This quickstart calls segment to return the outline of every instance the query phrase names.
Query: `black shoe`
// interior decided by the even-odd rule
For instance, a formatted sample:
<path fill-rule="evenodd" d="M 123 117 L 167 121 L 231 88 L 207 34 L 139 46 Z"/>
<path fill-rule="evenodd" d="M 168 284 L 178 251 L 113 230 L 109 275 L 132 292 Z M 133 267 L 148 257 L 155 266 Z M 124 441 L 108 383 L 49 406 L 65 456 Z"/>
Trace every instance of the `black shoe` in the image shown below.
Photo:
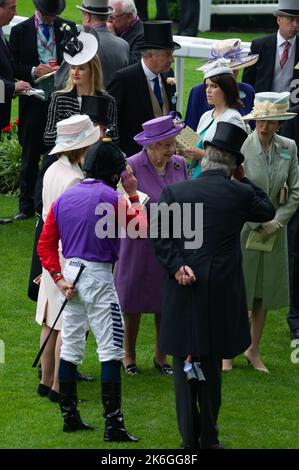
<path fill-rule="evenodd" d="M 123 416 L 120 412 L 120 410 L 116 410 L 115 412 L 107 416 L 106 417 L 104 436 L 104 441 L 109 442 L 139 442 L 139 439 L 131 435 L 125 428 L 124 423 Z"/>
<path fill-rule="evenodd" d="M 38 386 L 37 391 L 38 394 L 43 397 L 47 396 L 51 390 L 51 388 L 45 385 L 40 383 Z"/>
<path fill-rule="evenodd" d="M 6 224 L 14 222 L 14 219 L 0 219 L 0 224 Z"/>
<path fill-rule="evenodd" d="M 51 389 L 50 390 L 48 394 L 48 398 L 51 402 L 56 403 L 58 403 L 60 401 L 60 397 L 59 392 L 58 394 L 55 390 Z"/>
<path fill-rule="evenodd" d="M 140 371 L 135 363 L 131 363 L 126 366 L 123 365 L 123 368 L 126 374 L 132 376 L 140 375 Z"/>
<path fill-rule="evenodd" d="M 96 379 L 92 376 L 85 375 L 81 374 L 78 370 L 77 373 L 77 377 L 76 375 L 77 381 L 92 382 Z"/>
<path fill-rule="evenodd" d="M 171 366 L 168 364 L 163 364 L 162 366 L 156 362 L 155 358 L 153 359 L 154 365 L 154 367 L 159 370 L 160 370 L 161 374 L 167 376 L 171 376 L 173 375 L 173 371 Z"/>
<path fill-rule="evenodd" d="M 295 340 L 299 339 L 299 329 L 293 329 L 295 330 L 291 330 L 291 340 Z"/>
<path fill-rule="evenodd" d="M 23 212 L 20 212 L 20 213 L 15 216 L 14 215 L 14 220 L 17 221 L 27 220 L 28 219 L 34 217 L 34 213 L 29 213 L 27 214 Z"/>
<path fill-rule="evenodd" d="M 63 432 L 89 431 L 97 429 L 93 427 L 82 421 L 79 413 L 77 410 L 73 415 L 72 410 L 69 415 L 67 407 L 64 407 L 64 411 L 68 414 L 68 416 L 64 416 L 64 421 Z"/>

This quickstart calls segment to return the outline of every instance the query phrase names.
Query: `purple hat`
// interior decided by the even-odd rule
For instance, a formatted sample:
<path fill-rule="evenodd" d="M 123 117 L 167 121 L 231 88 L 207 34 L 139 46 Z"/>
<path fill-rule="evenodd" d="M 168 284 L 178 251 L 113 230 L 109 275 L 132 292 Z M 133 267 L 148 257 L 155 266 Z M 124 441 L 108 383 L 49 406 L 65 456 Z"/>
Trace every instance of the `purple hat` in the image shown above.
<path fill-rule="evenodd" d="M 133 138 L 138 144 L 143 146 L 152 144 L 161 141 L 166 140 L 179 134 L 185 126 L 185 124 L 173 118 L 173 115 L 167 115 L 150 120 L 142 124 L 144 130 Z"/>

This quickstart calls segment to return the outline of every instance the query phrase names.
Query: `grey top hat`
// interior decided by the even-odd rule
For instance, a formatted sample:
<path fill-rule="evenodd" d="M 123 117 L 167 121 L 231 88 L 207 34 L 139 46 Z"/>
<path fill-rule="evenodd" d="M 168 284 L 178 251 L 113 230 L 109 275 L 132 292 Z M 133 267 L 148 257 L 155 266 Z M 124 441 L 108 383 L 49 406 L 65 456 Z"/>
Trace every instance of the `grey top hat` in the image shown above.
<path fill-rule="evenodd" d="M 278 9 L 273 14 L 276 16 L 289 16 L 294 17 L 299 16 L 299 4 L 298 0 L 279 0 Z"/>
<path fill-rule="evenodd" d="M 36 8 L 44 15 L 54 16 L 58 15 L 64 10 L 66 5 L 65 0 L 33 0 L 33 2 Z"/>
<path fill-rule="evenodd" d="M 78 6 L 76 7 L 84 12 L 86 12 L 91 14 L 100 15 L 108 15 L 112 13 L 114 11 L 112 7 L 108 6 L 109 0 L 83 0 L 82 6 Z"/>

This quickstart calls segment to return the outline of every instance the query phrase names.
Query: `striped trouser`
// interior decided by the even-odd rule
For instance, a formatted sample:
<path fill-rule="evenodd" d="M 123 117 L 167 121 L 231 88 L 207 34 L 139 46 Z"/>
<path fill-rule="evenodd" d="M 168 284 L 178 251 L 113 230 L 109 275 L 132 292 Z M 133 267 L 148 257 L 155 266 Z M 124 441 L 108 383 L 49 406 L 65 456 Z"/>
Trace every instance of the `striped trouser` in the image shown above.
<path fill-rule="evenodd" d="M 67 303 L 62 315 L 62 328 L 61 332 L 62 340 L 62 346 L 60 356 L 64 360 L 78 365 L 82 363 L 85 347 L 86 326 L 88 323 L 96 339 L 97 345 L 97 351 L 100 362 L 115 360 L 121 360 L 124 356 L 123 344 L 124 330 L 124 324 L 117 294 L 115 289 L 112 271 L 112 265 L 107 263 L 90 262 L 76 258 L 67 259 L 63 273 L 66 281 L 73 282 L 79 269 L 82 261 L 86 266 L 76 287 L 76 292 L 72 300 Z M 65 297 L 61 295 L 61 301 Z"/>

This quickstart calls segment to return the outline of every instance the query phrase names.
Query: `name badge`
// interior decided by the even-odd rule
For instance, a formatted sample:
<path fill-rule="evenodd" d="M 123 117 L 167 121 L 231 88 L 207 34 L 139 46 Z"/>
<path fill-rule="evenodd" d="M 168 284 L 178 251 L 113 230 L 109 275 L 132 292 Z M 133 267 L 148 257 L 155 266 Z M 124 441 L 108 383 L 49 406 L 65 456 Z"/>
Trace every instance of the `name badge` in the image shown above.
<path fill-rule="evenodd" d="M 294 68 L 295 70 L 299 70 L 299 61 L 295 66 Z"/>
<path fill-rule="evenodd" d="M 281 151 L 280 152 L 280 157 L 284 159 L 285 160 L 290 160 L 290 156 L 288 152 L 289 148 L 288 150 L 288 147 L 282 147 Z"/>

